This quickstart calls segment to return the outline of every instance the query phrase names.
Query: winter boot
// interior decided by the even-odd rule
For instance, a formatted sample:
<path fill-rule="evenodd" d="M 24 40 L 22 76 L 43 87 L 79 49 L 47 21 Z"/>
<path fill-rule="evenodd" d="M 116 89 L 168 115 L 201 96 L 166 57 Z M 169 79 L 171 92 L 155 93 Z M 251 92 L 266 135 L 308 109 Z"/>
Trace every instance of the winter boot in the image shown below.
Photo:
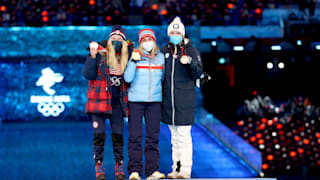
<path fill-rule="evenodd" d="M 103 166 L 103 165 L 102 161 L 97 161 L 95 166 L 96 174 L 96 180 L 105 180 L 106 178 L 104 170 L 105 170 Z"/>

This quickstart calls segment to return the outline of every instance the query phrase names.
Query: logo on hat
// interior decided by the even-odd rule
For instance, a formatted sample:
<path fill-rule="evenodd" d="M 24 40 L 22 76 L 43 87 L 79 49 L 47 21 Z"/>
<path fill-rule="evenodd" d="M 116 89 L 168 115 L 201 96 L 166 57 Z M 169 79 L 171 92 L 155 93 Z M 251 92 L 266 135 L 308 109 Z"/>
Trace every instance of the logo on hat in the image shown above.
<path fill-rule="evenodd" d="M 175 29 L 179 29 L 179 25 L 178 24 L 174 24 L 173 27 Z"/>

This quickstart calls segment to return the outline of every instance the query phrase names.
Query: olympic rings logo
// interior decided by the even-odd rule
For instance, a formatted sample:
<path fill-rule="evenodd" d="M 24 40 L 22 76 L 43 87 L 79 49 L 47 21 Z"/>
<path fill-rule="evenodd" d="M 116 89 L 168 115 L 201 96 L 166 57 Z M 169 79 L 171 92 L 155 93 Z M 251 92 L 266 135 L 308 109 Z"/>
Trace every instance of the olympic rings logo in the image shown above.
<path fill-rule="evenodd" d="M 110 77 L 111 82 L 111 86 L 120 86 L 121 82 L 120 79 L 121 81 L 121 77 L 117 77 L 113 76 L 115 77 Z"/>
<path fill-rule="evenodd" d="M 37 107 L 38 111 L 44 116 L 47 117 L 51 116 L 56 117 L 60 115 L 60 113 L 62 113 L 65 109 L 65 107 L 63 103 L 59 102 L 40 102 Z"/>

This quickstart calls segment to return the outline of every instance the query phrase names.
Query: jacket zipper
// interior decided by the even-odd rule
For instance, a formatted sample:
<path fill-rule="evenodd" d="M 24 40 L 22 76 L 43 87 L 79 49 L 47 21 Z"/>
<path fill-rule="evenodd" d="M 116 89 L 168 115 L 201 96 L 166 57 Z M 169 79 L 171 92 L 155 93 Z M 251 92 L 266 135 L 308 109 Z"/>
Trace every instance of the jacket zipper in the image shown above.
<path fill-rule="evenodd" d="M 171 77 L 171 97 L 172 113 L 172 123 L 174 127 L 175 124 L 175 114 L 174 99 L 174 74 L 175 62 L 175 58 L 177 53 L 177 49 L 175 45 L 175 48 L 173 56 L 172 68 Z"/>
<path fill-rule="evenodd" d="M 150 77 L 149 90 L 149 100 L 151 103 L 151 90 L 152 76 L 152 72 L 151 59 L 149 59 L 149 73 Z"/>

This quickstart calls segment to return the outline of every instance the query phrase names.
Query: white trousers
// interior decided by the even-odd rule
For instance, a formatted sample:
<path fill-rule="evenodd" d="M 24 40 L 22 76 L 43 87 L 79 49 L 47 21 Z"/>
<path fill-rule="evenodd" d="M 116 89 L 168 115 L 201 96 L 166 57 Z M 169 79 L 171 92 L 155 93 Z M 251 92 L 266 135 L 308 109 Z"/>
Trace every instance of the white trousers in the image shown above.
<path fill-rule="evenodd" d="M 191 133 L 191 125 L 181 126 L 175 126 L 169 125 L 169 127 L 171 134 L 172 153 L 172 157 L 173 165 L 172 167 L 173 171 L 176 171 L 178 161 L 180 161 L 180 171 L 185 173 L 191 175 L 192 166 L 193 162 L 193 147 Z"/>

